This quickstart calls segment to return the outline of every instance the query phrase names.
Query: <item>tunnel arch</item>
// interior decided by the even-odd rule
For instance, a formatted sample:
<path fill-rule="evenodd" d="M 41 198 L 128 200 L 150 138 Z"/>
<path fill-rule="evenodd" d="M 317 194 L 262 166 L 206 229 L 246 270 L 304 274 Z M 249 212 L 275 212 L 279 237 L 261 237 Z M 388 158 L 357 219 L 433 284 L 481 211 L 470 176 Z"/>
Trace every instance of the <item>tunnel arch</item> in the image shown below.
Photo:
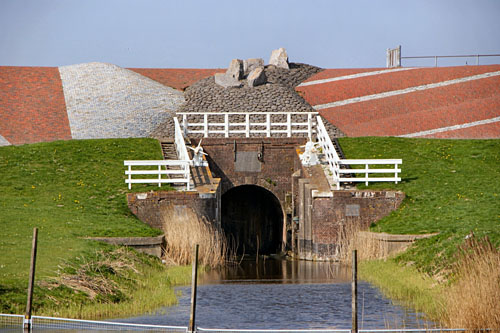
<path fill-rule="evenodd" d="M 283 212 L 281 204 L 278 198 L 270 191 L 262 187 L 255 185 L 241 185 L 230 189 L 223 194 L 221 198 L 221 226 L 225 233 L 228 240 L 233 240 L 237 248 L 236 250 L 238 254 L 245 254 L 254 255 L 258 253 L 267 255 L 271 254 L 280 253 L 283 239 Z"/>

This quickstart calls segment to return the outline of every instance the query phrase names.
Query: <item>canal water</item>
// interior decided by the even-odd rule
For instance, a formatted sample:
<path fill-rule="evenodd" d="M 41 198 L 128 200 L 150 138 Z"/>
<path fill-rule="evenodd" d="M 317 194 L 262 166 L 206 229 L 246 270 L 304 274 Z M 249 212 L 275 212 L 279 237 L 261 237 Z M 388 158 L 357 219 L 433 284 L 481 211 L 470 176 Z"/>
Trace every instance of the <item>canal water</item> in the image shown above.
<path fill-rule="evenodd" d="M 350 270 L 337 264 L 316 262 L 277 260 L 270 259 L 257 262 L 253 259 L 243 261 L 238 265 L 203 274 L 199 281 L 196 314 L 196 326 L 204 328 L 259 329 L 290 329 L 351 328 L 351 295 Z M 358 290 L 359 328 L 369 329 L 384 328 L 425 328 L 434 325 L 424 320 L 423 315 L 398 305 L 383 296 L 379 290 L 367 283 L 358 281 Z M 116 321 L 162 325 L 187 326 L 189 321 L 190 305 L 190 287 L 181 287 L 176 289 L 180 294 L 178 305 L 160 309 L 155 313 Z"/>

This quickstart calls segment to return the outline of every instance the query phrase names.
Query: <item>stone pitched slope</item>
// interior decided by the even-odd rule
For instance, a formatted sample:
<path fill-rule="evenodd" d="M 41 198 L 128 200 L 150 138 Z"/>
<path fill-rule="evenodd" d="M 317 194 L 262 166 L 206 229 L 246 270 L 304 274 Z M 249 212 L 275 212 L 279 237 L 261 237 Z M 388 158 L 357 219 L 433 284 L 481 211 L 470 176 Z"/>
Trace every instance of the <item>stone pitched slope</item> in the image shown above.
<path fill-rule="evenodd" d="M 153 129 L 161 123 L 172 122 L 172 115 L 184 101 L 183 93 L 179 91 L 161 84 L 134 72 L 111 64 L 99 63 L 88 63 L 76 65 L 59 67 L 72 137 L 78 139 L 116 138 L 135 137 L 146 137 L 150 135 Z"/>

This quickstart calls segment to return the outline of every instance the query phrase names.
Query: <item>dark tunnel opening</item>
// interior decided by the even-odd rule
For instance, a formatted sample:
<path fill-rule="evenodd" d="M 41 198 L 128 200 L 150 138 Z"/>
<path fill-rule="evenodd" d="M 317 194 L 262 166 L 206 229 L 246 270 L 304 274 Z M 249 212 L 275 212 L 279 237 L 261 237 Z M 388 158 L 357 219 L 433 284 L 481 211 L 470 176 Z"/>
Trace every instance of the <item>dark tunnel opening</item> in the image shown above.
<path fill-rule="evenodd" d="M 254 255 L 258 253 L 266 255 L 279 253 L 281 249 L 283 224 L 283 214 L 280 202 L 273 193 L 261 187 L 253 185 L 242 185 L 229 190 L 221 197 L 221 223 L 228 240 L 234 240 L 239 255 L 245 254 Z"/>

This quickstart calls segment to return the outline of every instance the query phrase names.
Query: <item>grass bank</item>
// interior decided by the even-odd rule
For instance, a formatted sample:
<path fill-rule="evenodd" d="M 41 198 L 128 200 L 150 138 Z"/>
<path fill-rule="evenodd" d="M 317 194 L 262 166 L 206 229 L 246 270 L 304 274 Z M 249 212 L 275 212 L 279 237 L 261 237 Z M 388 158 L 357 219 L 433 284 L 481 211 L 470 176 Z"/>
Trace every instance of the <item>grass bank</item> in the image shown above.
<path fill-rule="evenodd" d="M 361 185 L 357 188 L 384 189 L 394 189 L 404 191 L 406 197 L 400 208 L 371 227 L 372 231 L 396 234 L 411 234 L 440 233 L 435 237 L 419 241 L 411 249 L 397 258 L 400 262 L 413 265 L 420 271 L 434 275 L 445 274 L 450 269 L 457 248 L 471 231 L 479 238 L 488 236 L 495 246 L 500 246 L 500 140 L 445 140 L 366 137 L 368 138 L 342 138 L 340 142 L 347 158 L 403 158 L 401 180 L 400 184 L 386 183 L 374 183 L 367 186 Z"/>
<path fill-rule="evenodd" d="M 33 226 L 39 228 L 39 241 L 37 263 L 37 283 L 42 284 L 58 275 L 59 266 L 83 255 L 102 250 L 102 245 L 84 238 L 96 236 L 155 236 L 161 233 L 149 227 L 132 215 L 127 207 L 125 195 L 128 191 L 125 182 L 123 159 L 162 159 L 160 147 L 155 139 L 108 139 L 103 140 L 75 140 L 17 146 L 0 147 L 0 254 L 0 312 L 23 312 L 26 300 L 25 291 L 27 287 Z M 134 185 L 133 191 L 157 190 L 156 186 Z M 35 291 L 35 299 L 50 295 L 42 288 Z M 148 273 L 154 281 L 157 273 L 153 270 Z M 146 258 L 139 270 L 147 268 Z M 41 304 L 39 308 L 43 313 L 49 314 L 41 308 L 49 306 Z"/>
<path fill-rule="evenodd" d="M 340 142 L 348 158 L 403 158 L 401 184 L 383 183 L 357 186 L 361 188 L 401 190 L 406 193 L 406 198 L 399 209 L 370 227 L 372 231 L 400 234 L 440 233 L 431 238 L 418 241 L 407 251 L 391 259 L 362 262 L 360 266 L 360 277 L 376 285 L 388 296 L 427 314 L 430 318 L 449 326 L 475 329 L 488 327 L 496 329 L 500 327 L 500 275 L 500 255 L 498 250 L 500 243 L 500 199 L 499 195 L 500 181 L 500 140 L 447 140 L 384 138 L 343 138 Z M 464 244 L 470 245 L 464 251 Z"/>

